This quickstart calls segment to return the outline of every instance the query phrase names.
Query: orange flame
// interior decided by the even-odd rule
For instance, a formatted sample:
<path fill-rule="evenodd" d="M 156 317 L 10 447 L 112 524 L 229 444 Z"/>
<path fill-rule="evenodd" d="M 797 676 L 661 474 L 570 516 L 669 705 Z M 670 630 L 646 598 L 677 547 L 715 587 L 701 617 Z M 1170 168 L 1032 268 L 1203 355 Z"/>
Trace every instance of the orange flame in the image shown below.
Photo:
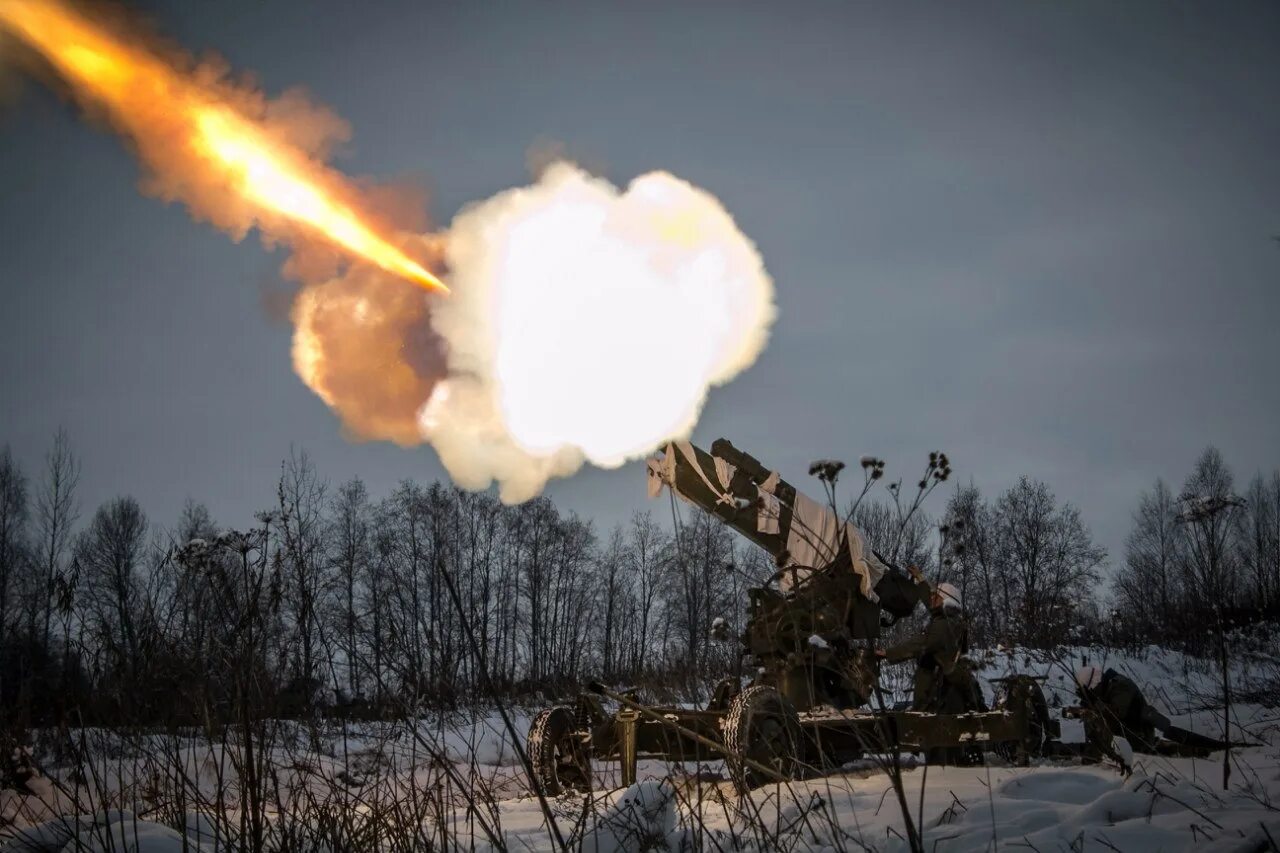
<path fill-rule="evenodd" d="M 108 31 L 53 0 L 0 0 L 0 23 L 41 54 L 85 100 L 107 110 L 111 117 L 141 144 L 150 120 L 164 124 L 164 145 L 178 144 L 204 174 L 197 181 L 202 184 L 215 183 L 247 204 L 255 223 L 274 218 L 299 225 L 355 256 L 430 290 L 448 292 L 445 284 L 382 236 L 347 200 L 356 194 L 341 177 L 271 131 L 266 125 L 241 111 L 222 87 L 179 72 L 173 65 L 142 49 L 125 44 Z"/>

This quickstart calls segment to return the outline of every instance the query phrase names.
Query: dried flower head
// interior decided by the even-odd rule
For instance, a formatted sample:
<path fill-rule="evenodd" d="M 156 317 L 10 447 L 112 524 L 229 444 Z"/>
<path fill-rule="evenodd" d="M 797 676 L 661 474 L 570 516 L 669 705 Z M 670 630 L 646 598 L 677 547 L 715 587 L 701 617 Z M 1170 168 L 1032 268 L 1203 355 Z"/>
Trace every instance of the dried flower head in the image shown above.
<path fill-rule="evenodd" d="M 839 460 L 821 459 L 811 463 L 809 467 L 809 476 L 817 476 L 821 481 L 835 483 L 839 474 L 845 467 L 845 463 Z"/>

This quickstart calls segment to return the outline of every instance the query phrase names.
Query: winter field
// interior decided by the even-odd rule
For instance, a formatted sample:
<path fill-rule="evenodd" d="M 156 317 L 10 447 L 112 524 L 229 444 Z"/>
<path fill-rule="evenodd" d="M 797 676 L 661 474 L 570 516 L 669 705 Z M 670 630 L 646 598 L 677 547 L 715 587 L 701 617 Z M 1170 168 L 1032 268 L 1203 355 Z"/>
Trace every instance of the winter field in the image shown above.
<path fill-rule="evenodd" d="M 673 850 L 908 850 L 902 811 L 882 769 L 871 759 L 829 776 L 756 789 L 749 798 L 737 797 L 718 763 L 674 767 L 659 761 L 640 761 L 638 785 L 619 790 L 617 764 L 597 764 L 596 793 L 542 802 L 530 792 L 507 729 L 496 710 L 401 723 L 266 724 L 247 745 L 237 733 L 84 730 L 33 734 L 35 777 L 0 793 L 0 851 L 133 850 L 160 853 L 185 850 Z M 1027 768 L 1011 766 L 991 753 L 984 768 L 927 767 L 905 755 L 904 790 L 926 850 L 1280 851 L 1280 714 L 1275 698 L 1280 662 L 1257 652 L 1232 661 L 1232 739 L 1258 744 L 1232 751 L 1229 790 L 1223 791 L 1223 753 L 1199 760 L 1136 755 L 1133 775 L 1124 777 L 1114 765 L 1085 766 L 1073 759 L 1046 760 Z M 1176 725 L 1218 737 L 1223 725 L 1220 674 L 1209 662 L 1154 648 L 1133 652 L 1075 649 L 1056 655 L 998 650 L 977 654 L 988 699 L 994 694 L 990 679 L 1017 672 L 1044 676 L 1052 709 L 1075 703 L 1069 674 L 1082 655 L 1132 676 Z M 509 710 L 510 723 L 522 740 L 535 708 Z M 1065 719 L 1063 741 L 1083 741 L 1081 724 Z M 910 672 L 903 666 L 886 673 L 886 684 L 905 684 Z"/>

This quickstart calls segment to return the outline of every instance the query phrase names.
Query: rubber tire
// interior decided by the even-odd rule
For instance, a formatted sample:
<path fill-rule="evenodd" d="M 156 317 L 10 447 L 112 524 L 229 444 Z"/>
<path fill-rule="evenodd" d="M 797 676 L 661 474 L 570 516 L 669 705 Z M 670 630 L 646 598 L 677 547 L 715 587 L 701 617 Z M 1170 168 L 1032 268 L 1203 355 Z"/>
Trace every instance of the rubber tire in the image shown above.
<path fill-rule="evenodd" d="M 591 763 L 589 746 L 581 741 L 574 709 L 566 706 L 556 706 L 540 712 L 532 721 L 527 741 L 527 750 L 533 774 L 532 784 L 536 785 L 545 796 L 557 796 L 570 791 L 585 793 L 590 792 L 592 785 Z"/>
<path fill-rule="evenodd" d="M 740 755 L 772 768 L 785 779 L 794 779 L 799 772 L 802 734 L 797 714 L 792 704 L 772 686 L 756 685 L 745 689 L 734 698 L 722 723 L 724 742 L 730 754 L 725 762 L 740 793 L 778 780 L 766 777 L 733 756 Z"/>

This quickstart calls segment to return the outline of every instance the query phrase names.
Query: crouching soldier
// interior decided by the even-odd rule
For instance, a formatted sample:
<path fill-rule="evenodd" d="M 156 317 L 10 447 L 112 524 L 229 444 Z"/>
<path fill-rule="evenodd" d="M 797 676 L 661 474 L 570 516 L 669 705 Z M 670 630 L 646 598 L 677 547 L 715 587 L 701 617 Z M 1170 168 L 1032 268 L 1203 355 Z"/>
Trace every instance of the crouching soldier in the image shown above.
<path fill-rule="evenodd" d="M 1135 681 L 1109 668 L 1104 672 L 1097 666 L 1083 666 L 1077 670 L 1075 678 L 1086 735 L 1086 757 L 1097 759 L 1103 755 L 1116 756 L 1112 744 L 1114 737 L 1124 737 L 1135 751 L 1158 754 L 1208 755 L 1210 751 L 1226 747 L 1224 743 L 1172 725 L 1169 718 L 1150 705 Z M 1156 731 L 1161 732 L 1167 740 L 1161 740 Z"/>
<path fill-rule="evenodd" d="M 962 656 L 968 651 L 968 627 L 962 612 L 960 591 L 951 583 L 940 583 L 933 589 L 929 601 L 930 621 L 924 632 L 878 653 L 886 662 L 895 663 L 913 659 L 917 660 L 912 705 L 913 710 L 941 713 L 962 713 L 973 710 L 985 710 L 980 691 L 968 660 Z"/>
<path fill-rule="evenodd" d="M 1143 752 L 1154 752 L 1157 738 L 1155 729 L 1164 730 L 1171 722 L 1148 703 L 1136 683 L 1129 678 L 1109 669 L 1104 672 L 1097 666 L 1082 666 L 1075 673 L 1077 693 L 1080 700 L 1088 750 L 1085 757 L 1096 759 L 1113 753 L 1111 745 L 1115 737 L 1124 737 L 1134 749 Z"/>

